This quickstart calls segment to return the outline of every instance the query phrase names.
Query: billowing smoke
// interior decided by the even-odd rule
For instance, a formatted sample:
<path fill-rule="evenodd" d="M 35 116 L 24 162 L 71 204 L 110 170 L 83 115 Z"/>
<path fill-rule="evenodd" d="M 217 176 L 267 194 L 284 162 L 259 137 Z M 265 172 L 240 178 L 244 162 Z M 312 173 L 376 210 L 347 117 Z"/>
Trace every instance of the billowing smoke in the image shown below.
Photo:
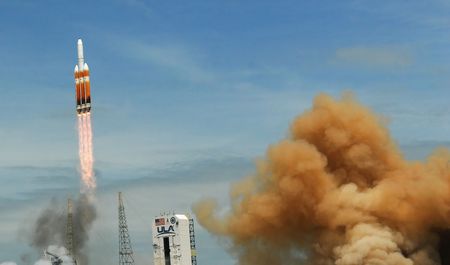
<path fill-rule="evenodd" d="M 59 247 L 54 245 L 50 245 L 45 251 L 52 254 L 56 256 L 61 260 L 63 265 L 76 265 L 73 260 L 69 255 L 68 251 L 63 247 Z M 51 258 L 52 260 L 52 256 L 50 256 L 50 254 L 46 254 L 47 257 L 41 259 L 34 263 L 34 265 L 52 265 Z"/>
<path fill-rule="evenodd" d="M 66 203 L 53 199 L 47 208 L 42 211 L 38 217 L 30 234 L 30 245 L 36 248 L 39 252 L 51 245 L 66 246 L 66 232 L 67 216 Z M 87 194 L 81 194 L 79 198 L 74 201 L 73 208 L 73 255 L 80 264 L 88 264 L 88 260 L 85 246 L 89 238 L 89 232 L 97 215 L 92 199 Z"/>
<path fill-rule="evenodd" d="M 194 205 L 194 210 L 201 225 L 229 243 L 229 251 L 237 257 L 240 265 L 286 265 L 293 264 L 338 265 L 376 264 L 407 265 L 425 265 L 448 264 L 450 216 L 450 154 L 448 150 L 437 150 L 424 162 L 405 160 L 391 138 L 383 120 L 358 103 L 348 94 L 337 100 L 323 94 L 316 97 L 312 109 L 304 113 L 293 121 L 288 138 L 269 147 L 265 158 L 258 161 L 256 173 L 233 186 L 230 193 L 231 209 L 223 216 L 218 214 L 214 200 L 204 200 Z"/>
<path fill-rule="evenodd" d="M 24 263 L 26 264 L 43 265 L 52 265 L 52 256 L 50 255 L 54 255 L 60 259 L 64 265 L 77 265 L 75 264 L 73 259 L 65 248 L 54 245 L 51 245 L 47 247 L 49 248 L 44 249 L 45 255 L 40 259 L 33 263 L 29 262 Z M 17 263 L 13 262 L 2 262 L 4 263 L 0 263 L 0 265 L 17 265 Z"/>

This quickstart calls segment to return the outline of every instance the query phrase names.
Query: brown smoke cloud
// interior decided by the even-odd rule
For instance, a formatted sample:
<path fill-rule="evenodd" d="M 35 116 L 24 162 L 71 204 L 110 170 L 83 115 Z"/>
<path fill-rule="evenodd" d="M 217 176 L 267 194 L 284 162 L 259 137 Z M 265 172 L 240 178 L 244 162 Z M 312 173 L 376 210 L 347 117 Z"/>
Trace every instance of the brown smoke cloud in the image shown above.
<path fill-rule="evenodd" d="M 359 264 L 426 265 L 449 264 L 447 253 L 450 249 L 443 250 L 443 246 L 448 246 L 450 222 L 450 151 L 438 150 L 424 162 L 410 161 L 405 160 L 390 136 L 382 119 L 357 102 L 348 94 L 339 99 L 322 94 L 316 97 L 312 108 L 295 119 L 291 126 L 289 137 L 269 147 L 265 158 L 257 162 L 257 168 L 254 174 L 233 186 L 230 193 L 231 210 L 223 216 L 218 216 L 215 200 L 202 200 L 193 207 L 200 224 L 209 231 L 229 241 L 230 252 L 237 257 L 241 265 L 315 264 L 320 265 L 355 265 Z"/>

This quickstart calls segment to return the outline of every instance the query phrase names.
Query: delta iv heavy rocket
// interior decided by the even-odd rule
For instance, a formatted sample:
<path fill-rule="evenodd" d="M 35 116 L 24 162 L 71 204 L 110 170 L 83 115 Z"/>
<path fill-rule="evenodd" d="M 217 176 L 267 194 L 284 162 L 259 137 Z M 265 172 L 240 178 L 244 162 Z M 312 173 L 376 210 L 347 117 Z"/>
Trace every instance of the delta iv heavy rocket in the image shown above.
<path fill-rule="evenodd" d="M 74 74 L 75 78 L 76 98 L 76 110 L 78 114 L 90 112 L 91 108 L 90 82 L 89 77 L 89 70 L 88 65 L 84 62 L 83 45 L 82 40 L 78 38 L 77 47 L 78 59 L 78 63 L 75 67 Z"/>

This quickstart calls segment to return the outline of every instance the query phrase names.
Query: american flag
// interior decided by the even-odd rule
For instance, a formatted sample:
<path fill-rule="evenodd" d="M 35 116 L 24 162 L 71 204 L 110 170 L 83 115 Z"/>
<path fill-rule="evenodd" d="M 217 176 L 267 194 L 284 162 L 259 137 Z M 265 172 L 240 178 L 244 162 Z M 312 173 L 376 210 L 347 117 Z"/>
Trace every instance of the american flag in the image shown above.
<path fill-rule="evenodd" d="M 165 218 L 159 218 L 155 219 L 155 225 L 158 226 L 165 225 Z"/>

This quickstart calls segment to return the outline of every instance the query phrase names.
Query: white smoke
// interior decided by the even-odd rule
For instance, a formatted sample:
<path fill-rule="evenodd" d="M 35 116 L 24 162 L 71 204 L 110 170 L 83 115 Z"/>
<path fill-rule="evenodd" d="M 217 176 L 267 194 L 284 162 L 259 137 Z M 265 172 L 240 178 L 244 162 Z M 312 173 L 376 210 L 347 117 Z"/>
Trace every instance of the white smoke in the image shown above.
<path fill-rule="evenodd" d="M 14 262 L 9 261 L 5 262 L 0 263 L 0 265 L 18 265 Z"/>
<path fill-rule="evenodd" d="M 68 255 L 69 254 L 67 250 L 63 247 L 58 246 L 54 245 L 50 245 L 46 250 L 48 252 L 57 256 L 62 260 L 64 265 L 75 265 L 73 258 Z M 33 265 L 51 265 L 51 257 L 47 254 L 46 257 L 42 258 Z"/>
<path fill-rule="evenodd" d="M 60 258 L 63 262 L 62 264 L 65 265 L 73 265 L 77 264 L 73 261 L 73 258 L 68 255 L 68 251 L 63 247 L 58 246 L 54 245 L 50 245 L 44 250 L 41 259 L 40 259 L 33 264 L 36 265 L 52 265 L 51 260 L 51 256 L 47 254 L 44 252 L 48 252 L 55 255 Z M 0 263 L 0 265 L 18 265 L 14 262 L 10 261 L 6 262 L 4 262 Z"/>

